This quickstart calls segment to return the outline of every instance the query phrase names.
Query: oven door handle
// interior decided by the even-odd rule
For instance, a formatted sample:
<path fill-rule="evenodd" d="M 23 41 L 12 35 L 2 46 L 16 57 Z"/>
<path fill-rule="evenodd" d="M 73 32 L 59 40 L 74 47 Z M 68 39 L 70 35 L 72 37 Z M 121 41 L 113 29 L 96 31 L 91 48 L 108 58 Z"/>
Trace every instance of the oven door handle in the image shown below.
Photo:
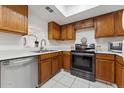
<path fill-rule="evenodd" d="M 94 56 L 96 54 L 86 53 L 72 53 L 72 55 L 83 56 Z"/>

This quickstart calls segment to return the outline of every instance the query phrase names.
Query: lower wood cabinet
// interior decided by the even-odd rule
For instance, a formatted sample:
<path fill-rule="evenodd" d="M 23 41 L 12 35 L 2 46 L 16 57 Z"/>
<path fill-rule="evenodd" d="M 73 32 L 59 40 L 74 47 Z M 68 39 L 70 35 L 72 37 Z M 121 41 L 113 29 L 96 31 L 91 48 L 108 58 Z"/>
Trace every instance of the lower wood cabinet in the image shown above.
<path fill-rule="evenodd" d="M 119 88 L 124 88 L 124 66 L 120 65 L 122 64 L 116 63 L 116 70 L 115 75 L 116 73 L 116 78 L 115 82 Z"/>
<path fill-rule="evenodd" d="M 114 59 L 114 55 L 109 55 L 105 54 L 101 55 L 103 54 L 96 54 L 96 79 L 98 79 L 106 81 L 113 83 L 114 83 L 114 74 L 115 76 L 114 71 L 114 66 L 115 64 Z"/>
<path fill-rule="evenodd" d="M 62 69 L 63 67 L 63 53 L 61 51 L 59 54 L 59 69 Z"/>
<path fill-rule="evenodd" d="M 51 59 L 45 59 L 47 60 L 43 60 L 39 62 L 39 76 L 40 74 L 39 79 L 39 84 L 44 81 L 48 80 L 50 77 L 52 73 L 51 68 Z"/>
<path fill-rule="evenodd" d="M 41 84 L 45 82 L 54 75 L 58 72 L 59 72 L 60 68 L 59 65 L 60 59 L 59 55 L 60 56 L 59 52 L 54 52 L 56 53 L 52 53 L 44 54 L 39 56 L 38 71 L 38 78 L 39 82 L 38 80 L 39 84 Z"/>
<path fill-rule="evenodd" d="M 58 72 L 59 70 L 59 56 L 56 56 L 52 58 L 52 74 L 54 74 Z"/>
<path fill-rule="evenodd" d="M 71 57 L 70 52 L 63 52 L 63 68 L 66 70 L 70 70 L 71 64 Z"/>
<path fill-rule="evenodd" d="M 115 68 L 116 66 L 115 73 L 115 82 L 119 88 L 124 88 L 124 64 L 123 66 L 124 62 L 123 64 L 123 58 L 122 58 L 118 56 L 116 56 L 116 63 Z M 122 63 L 122 64 L 121 65 L 121 63 Z"/>
<path fill-rule="evenodd" d="M 96 78 L 99 79 L 103 80 L 114 83 L 114 61 L 105 60 L 101 60 L 97 59 L 96 62 Z"/>

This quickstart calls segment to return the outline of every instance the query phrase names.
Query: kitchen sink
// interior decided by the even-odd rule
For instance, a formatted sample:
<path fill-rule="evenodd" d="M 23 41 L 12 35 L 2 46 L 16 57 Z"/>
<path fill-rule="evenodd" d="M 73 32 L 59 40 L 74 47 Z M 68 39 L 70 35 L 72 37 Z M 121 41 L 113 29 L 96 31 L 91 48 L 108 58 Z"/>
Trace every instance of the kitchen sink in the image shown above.
<path fill-rule="evenodd" d="M 47 52 L 56 51 L 54 50 L 42 50 L 40 51 L 32 51 L 30 52 L 40 53 Z"/>

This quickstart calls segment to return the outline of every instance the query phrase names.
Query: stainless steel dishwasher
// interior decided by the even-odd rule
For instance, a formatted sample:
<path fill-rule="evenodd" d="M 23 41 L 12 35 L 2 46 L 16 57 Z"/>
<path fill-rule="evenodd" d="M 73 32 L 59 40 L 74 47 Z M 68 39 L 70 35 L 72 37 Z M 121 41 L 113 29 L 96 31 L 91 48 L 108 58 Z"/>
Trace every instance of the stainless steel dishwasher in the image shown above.
<path fill-rule="evenodd" d="M 1 61 L 0 64 L 1 82 L 0 82 L 1 84 L 1 88 L 34 88 L 38 86 L 38 63 L 37 65 L 38 61 L 38 60 L 36 56 L 32 57 L 21 58 L 9 60 Z"/>

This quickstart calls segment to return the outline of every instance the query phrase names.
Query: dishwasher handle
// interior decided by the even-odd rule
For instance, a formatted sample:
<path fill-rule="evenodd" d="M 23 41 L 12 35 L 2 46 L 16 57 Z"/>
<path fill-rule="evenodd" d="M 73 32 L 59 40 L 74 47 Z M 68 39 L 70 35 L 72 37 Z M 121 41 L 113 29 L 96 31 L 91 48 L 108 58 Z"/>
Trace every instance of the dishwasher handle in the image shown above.
<path fill-rule="evenodd" d="M 23 64 L 27 63 L 32 62 L 32 60 L 36 57 L 28 57 L 26 58 L 22 58 L 9 60 L 3 61 L 2 62 L 3 65 L 10 65 Z"/>

